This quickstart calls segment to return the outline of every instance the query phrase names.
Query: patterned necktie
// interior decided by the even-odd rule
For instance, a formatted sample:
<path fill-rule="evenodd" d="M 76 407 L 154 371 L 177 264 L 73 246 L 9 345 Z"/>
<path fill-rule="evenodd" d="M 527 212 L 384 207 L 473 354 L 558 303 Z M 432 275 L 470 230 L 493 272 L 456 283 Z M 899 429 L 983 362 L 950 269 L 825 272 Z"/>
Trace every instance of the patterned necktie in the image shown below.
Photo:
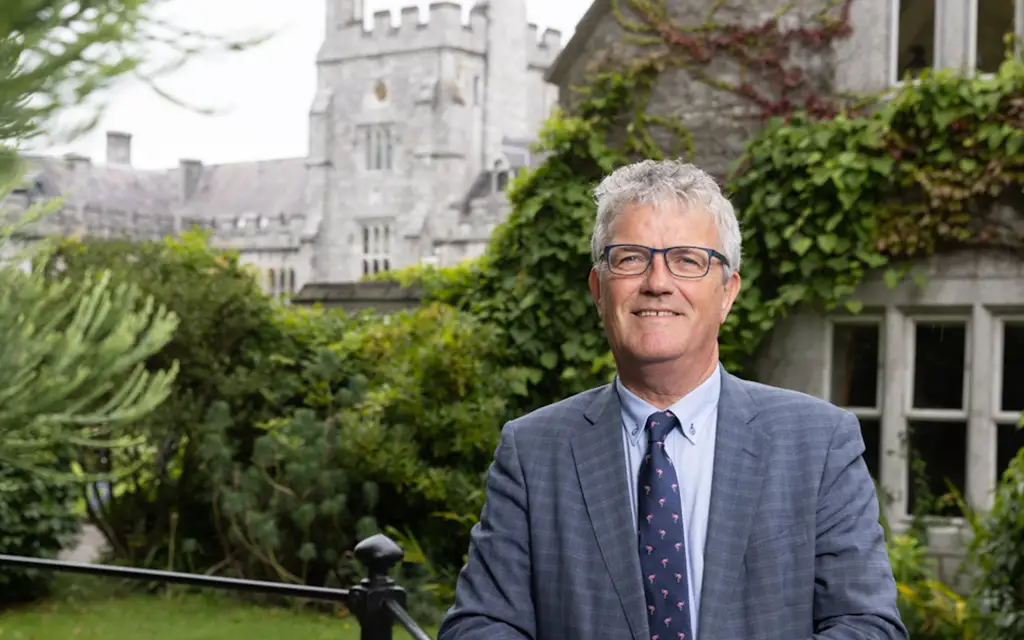
<path fill-rule="evenodd" d="M 652 640 L 691 640 L 686 552 L 677 475 L 664 447 L 665 438 L 680 422 L 670 411 L 653 413 L 647 420 L 648 452 L 640 466 L 638 501 L 640 559 Z"/>

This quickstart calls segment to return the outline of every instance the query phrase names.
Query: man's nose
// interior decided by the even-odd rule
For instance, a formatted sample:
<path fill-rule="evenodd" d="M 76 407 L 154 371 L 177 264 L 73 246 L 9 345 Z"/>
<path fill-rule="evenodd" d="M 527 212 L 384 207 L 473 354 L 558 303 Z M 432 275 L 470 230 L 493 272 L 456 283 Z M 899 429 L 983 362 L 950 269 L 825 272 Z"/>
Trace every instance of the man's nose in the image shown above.
<path fill-rule="evenodd" d="M 644 293 L 651 295 L 663 295 L 671 292 L 674 277 L 668 268 L 664 254 L 659 253 L 654 255 L 644 278 Z"/>

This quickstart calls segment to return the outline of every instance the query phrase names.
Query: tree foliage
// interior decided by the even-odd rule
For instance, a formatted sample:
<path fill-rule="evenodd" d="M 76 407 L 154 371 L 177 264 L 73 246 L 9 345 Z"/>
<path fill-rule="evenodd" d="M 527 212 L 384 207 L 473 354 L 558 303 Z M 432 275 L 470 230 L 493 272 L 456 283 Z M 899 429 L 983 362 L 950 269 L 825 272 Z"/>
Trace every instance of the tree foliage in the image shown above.
<path fill-rule="evenodd" d="M 1020 450 L 1004 473 L 996 493 L 993 508 L 973 522 L 974 535 L 970 547 L 970 557 L 977 568 L 973 586 L 973 604 L 977 611 L 978 637 L 988 640 L 1015 640 L 1024 636 L 1024 450 Z"/>
<path fill-rule="evenodd" d="M 285 384 L 303 389 L 304 404 L 262 424 L 250 453 L 240 452 L 237 440 L 226 435 L 231 415 L 215 406 L 200 451 L 211 475 L 222 540 L 233 569 L 241 575 L 321 585 L 347 586 L 357 578 L 350 552 L 356 541 L 390 526 L 413 531 L 442 567 L 457 564 L 465 551 L 463 525 L 442 515 L 447 512 L 478 512 L 482 505 L 481 485 L 500 433 L 494 426 L 505 418 L 510 387 L 521 386 L 522 372 L 501 367 L 492 356 L 500 344 L 493 329 L 446 306 L 430 305 L 415 311 L 393 315 L 384 324 L 376 317 L 347 318 L 337 313 L 288 313 L 283 320 L 299 334 L 311 338 L 298 361 L 299 371 Z"/>
<path fill-rule="evenodd" d="M 125 436 L 124 426 L 145 416 L 165 400 L 178 369 L 175 361 L 160 369 L 146 369 L 146 361 L 169 341 L 177 326 L 178 319 L 130 284 L 114 283 L 109 272 L 91 271 L 76 281 L 58 275 L 50 279 L 43 272 L 46 245 L 15 253 L 14 259 L 0 259 L 0 533 L 0 552 L 37 557 L 53 557 L 69 543 L 81 524 L 72 504 L 82 489 L 81 463 L 98 449 L 113 450 L 137 447 L 140 443 Z M 0 601 L 25 600 L 46 593 L 51 575 L 13 569 L 0 577 Z M 5 255 L 13 227 L 0 228 L 0 256 Z M 52 203 L 35 207 L 23 220 L 27 225 L 51 208 Z M 35 261 L 35 268 L 21 270 L 19 260 Z M 0 198 L 11 190 L 0 186 Z"/>
<path fill-rule="evenodd" d="M 178 367 L 174 361 L 162 370 L 147 370 L 145 361 L 170 341 L 179 319 L 131 284 L 113 283 L 109 272 L 91 271 L 76 281 L 64 277 L 48 278 L 38 266 L 43 256 L 38 251 L 28 254 L 36 259 L 37 267 L 27 271 L 10 264 L 0 265 L 0 429 L 0 466 L 40 473 L 61 473 L 52 466 L 60 452 L 75 448 L 88 449 L 126 446 L 117 436 L 119 427 L 146 415 L 167 398 Z M 0 249 L 6 237 L 7 232 L 0 236 Z"/>
<path fill-rule="evenodd" d="M 189 540 L 197 546 L 194 560 L 201 563 L 204 557 L 222 558 L 209 506 L 210 487 L 199 450 L 199 429 L 213 402 L 226 402 L 234 417 L 230 433 L 247 455 L 258 423 L 278 414 L 279 384 L 285 374 L 278 361 L 293 355 L 290 339 L 275 322 L 276 307 L 234 252 L 222 252 L 209 247 L 205 235 L 190 233 L 148 242 L 66 238 L 55 245 L 46 273 L 79 284 L 88 281 L 89 274 L 101 268 L 111 273 L 114 281 L 133 287 L 174 313 L 180 322 L 172 338 L 144 362 L 149 370 L 162 370 L 179 361 L 182 365 L 165 402 L 149 415 L 128 425 L 127 434 L 146 443 L 146 447 L 116 452 L 111 459 L 114 469 L 131 471 L 117 485 L 114 497 L 101 509 L 90 514 L 120 559 L 166 565 L 169 554 Z"/>

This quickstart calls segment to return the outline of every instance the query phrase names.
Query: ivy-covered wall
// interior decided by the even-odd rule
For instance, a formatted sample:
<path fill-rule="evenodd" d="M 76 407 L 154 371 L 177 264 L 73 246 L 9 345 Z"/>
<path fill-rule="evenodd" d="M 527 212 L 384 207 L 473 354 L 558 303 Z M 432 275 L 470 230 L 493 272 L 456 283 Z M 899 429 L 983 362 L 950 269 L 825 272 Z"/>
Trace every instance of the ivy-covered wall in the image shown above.
<path fill-rule="evenodd" d="M 624 68 L 641 61 L 656 62 L 662 67 L 643 106 L 646 112 L 685 126 L 686 136 L 678 141 L 671 127 L 652 127 L 651 134 L 666 153 L 682 146 L 699 166 L 722 178 L 766 116 L 780 114 L 809 103 L 831 110 L 834 92 L 874 92 L 885 88 L 888 8 L 886 2 L 830 0 L 595 0 L 548 78 L 559 86 L 562 106 L 574 113 L 583 97 L 577 89 L 591 84 L 593 73 Z"/>

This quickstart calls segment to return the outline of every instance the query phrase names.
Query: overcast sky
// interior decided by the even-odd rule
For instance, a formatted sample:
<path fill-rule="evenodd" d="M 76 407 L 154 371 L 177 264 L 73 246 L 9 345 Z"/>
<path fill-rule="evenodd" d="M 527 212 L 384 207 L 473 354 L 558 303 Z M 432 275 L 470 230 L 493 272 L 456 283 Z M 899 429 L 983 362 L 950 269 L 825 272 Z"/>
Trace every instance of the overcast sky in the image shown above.
<path fill-rule="evenodd" d="M 107 106 L 103 119 L 93 132 L 70 145 L 41 149 L 46 153 L 79 152 L 101 163 L 105 156 L 105 131 L 116 130 L 132 133 L 132 164 L 142 168 L 174 167 L 181 158 L 194 158 L 209 164 L 306 155 L 308 112 L 315 88 L 315 55 L 322 41 L 324 25 L 324 0 L 168 0 L 165 10 L 173 22 L 208 32 L 232 34 L 275 32 L 271 40 L 248 52 L 205 56 L 165 79 L 160 86 L 189 104 L 219 110 L 216 115 L 199 114 L 169 102 L 141 84 L 125 81 L 105 96 Z M 563 45 L 592 0 L 526 0 L 529 20 L 538 24 L 542 31 L 549 26 L 563 31 Z M 414 0 L 367 0 L 366 15 L 380 9 L 429 4 Z M 472 0 L 463 0 L 464 8 L 473 5 Z"/>

